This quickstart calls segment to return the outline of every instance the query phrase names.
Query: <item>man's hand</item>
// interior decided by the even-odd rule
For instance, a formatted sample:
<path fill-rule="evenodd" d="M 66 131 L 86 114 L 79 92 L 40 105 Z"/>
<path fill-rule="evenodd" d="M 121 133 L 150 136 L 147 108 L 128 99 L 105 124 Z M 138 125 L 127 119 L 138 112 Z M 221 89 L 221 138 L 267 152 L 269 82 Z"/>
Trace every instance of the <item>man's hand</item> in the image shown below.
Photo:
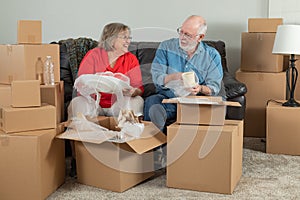
<path fill-rule="evenodd" d="M 189 89 L 189 90 L 191 93 L 191 95 L 198 95 L 196 94 L 200 93 L 204 95 L 209 95 L 207 96 L 211 95 L 211 89 L 208 87 L 204 85 L 201 85 L 197 84 L 197 85 Z"/>
<path fill-rule="evenodd" d="M 197 84 L 197 85 L 191 88 L 190 89 L 191 95 L 196 95 L 200 92 L 202 85 Z"/>

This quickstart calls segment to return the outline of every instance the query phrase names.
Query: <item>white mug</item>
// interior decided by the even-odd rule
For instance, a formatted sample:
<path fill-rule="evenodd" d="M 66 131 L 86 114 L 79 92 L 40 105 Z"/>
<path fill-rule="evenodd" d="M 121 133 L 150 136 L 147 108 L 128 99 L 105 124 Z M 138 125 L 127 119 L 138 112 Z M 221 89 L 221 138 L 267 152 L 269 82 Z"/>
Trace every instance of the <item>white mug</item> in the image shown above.
<path fill-rule="evenodd" d="M 182 73 L 182 77 L 184 86 L 187 87 L 194 87 L 196 84 L 195 77 L 195 73 L 192 71 L 188 72 L 186 72 Z"/>

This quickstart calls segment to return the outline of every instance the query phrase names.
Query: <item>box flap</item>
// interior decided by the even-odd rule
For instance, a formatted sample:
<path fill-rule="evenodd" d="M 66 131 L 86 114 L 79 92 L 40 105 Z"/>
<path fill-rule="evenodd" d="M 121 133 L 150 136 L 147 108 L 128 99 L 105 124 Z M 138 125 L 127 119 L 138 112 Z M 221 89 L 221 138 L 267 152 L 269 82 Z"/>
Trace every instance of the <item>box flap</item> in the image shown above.
<path fill-rule="evenodd" d="M 108 131 L 106 134 L 100 134 L 96 132 L 92 131 L 81 131 L 79 132 L 75 130 L 70 129 L 57 136 L 56 137 L 56 138 L 73 140 L 78 141 L 87 142 L 91 143 L 100 144 L 114 137 L 114 134 L 110 134 Z"/>
<path fill-rule="evenodd" d="M 146 152 L 165 143 L 166 143 L 166 137 L 153 123 L 149 122 L 143 122 L 145 126 L 144 129 L 144 130 L 139 139 L 132 140 L 126 143 L 136 152 L 136 153 L 141 154 Z"/>
<path fill-rule="evenodd" d="M 99 124 L 104 128 L 108 128 L 104 135 L 102 131 L 102 133 L 97 133 L 96 131 L 90 130 L 83 131 L 79 132 L 75 130 L 70 129 L 61 134 L 56 137 L 62 139 L 67 139 L 91 143 L 100 144 L 111 139 L 115 138 L 115 131 L 111 128 L 115 128 L 115 120 L 111 117 L 104 117 L 99 120 Z M 136 139 L 126 142 L 136 153 L 141 154 L 146 152 L 165 143 L 166 143 L 166 137 L 153 123 L 149 122 L 144 122 L 144 129 L 139 139 Z"/>
<path fill-rule="evenodd" d="M 238 102 L 226 101 L 222 101 L 220 98 L 216 97 L 215 98 L 213 97 L 202 98 L 194 97 L 176 97 L 178 98 L 164 99 L 163 99 L 162 103 L 173 103 L 188 104 L 192 104 L 207 105 L 211 105 L 230 106 L 241 107 L 240 103 Z"/>

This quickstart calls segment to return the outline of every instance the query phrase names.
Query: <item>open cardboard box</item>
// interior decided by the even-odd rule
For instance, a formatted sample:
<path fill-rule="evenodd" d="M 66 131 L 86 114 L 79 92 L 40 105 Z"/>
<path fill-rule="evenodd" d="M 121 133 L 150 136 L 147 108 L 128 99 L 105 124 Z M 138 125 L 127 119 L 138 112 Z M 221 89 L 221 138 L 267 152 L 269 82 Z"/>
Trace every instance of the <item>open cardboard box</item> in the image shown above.
<path fill-rule="evenodd" d="M 234 106 L 238 107 L 242 106 L 237 102 L 223 101 L 222 97 L 216 96 L 190 96 L 186 97 L 181 97 L 169 99 L 164 99 L 161 103 L 177 103 L 177 119 L 176 123 L 185 124 L 193 124 L 214 125 L 224 125 L 224 123 L 226 112 L 226 106 Z"/>
<path fill-rule="evenodd" d="M 154 148 L 166 143 L 166 136 L 156 128 L 154 124 L 150 122 L 143 122 L 145 126 L 140 138 L 123 143 L 109 142 L 108 140 L 111 136 L 103 137 L 93 137 L 91 136 L 85 137 L 83 133 L 72 133 L 59 135 L 58 138 L 75 140 L 76 161 L 77 167 L 77 178 L 78 182 L 88 185 L 94 186 L 99 188 L 118 192 L 122 192 L 145 180 L 154 175 L 153 150 Z M 117 131 L 116 127 L 117 123 L 113 117 L 101 117 L 98 124 L 108 129 Z"/>
<path fill-rule="evenodd" d="M 55 106 L 56 110 L 56 116 L 57 123 L 59 123 L 63 121 L 64 117 L 64 82 L 62 81 L 58 82 L 60 83 L 55 83 L 55 85 L 42 85 L 40 86 L 41 100 L 42 103 L 46 103 L 50 105 Z"/>

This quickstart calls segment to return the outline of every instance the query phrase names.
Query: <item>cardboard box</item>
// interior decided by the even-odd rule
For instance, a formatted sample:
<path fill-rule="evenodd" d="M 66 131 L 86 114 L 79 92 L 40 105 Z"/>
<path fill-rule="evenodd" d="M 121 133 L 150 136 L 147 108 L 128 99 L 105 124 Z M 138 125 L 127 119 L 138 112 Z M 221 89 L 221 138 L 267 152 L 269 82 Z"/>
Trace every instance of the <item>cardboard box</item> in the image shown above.
<path fill-rule="evenodd" d="M 281 103 L 271 102 L 267 105 L 266 113 L 267 121 L 267 126 L 266 149 L 266 153 L 281 154 L 296 155 L 300 155 L 300 147 L 299 143 L 300 139 L 300 125 L 299 123 L 300 107 L 289 107 L 283 106 L 280 104 L 287 101 L 277 101 Z"/>
<path fill-rule="evenodd" d="M 186 124 L 192 124 L 213 125 L 224 125 L 225 118 L 226 112 L 226 106 L 242 106 L 237 102 L 222 101 L 222 97 L 194 96 L 188 96 L 190 97 L 185 97 L 170 99 L 164 99 L 162 103 L 177 103 L 177 123 Z"/>
<path fill-rule="evenodd" d="M 10 133 L 26 131 L 42 129 L 47 129 L 56 128 L 56 108 L 51 105 L 43 105 L 40 107 L 20 108 L 4 107 L 0 107 L 0 129 L 6 133 Z"/>
<path fill-rule="evenodd" d="M 208 126 L 186 125 L 182 125 L 175 123 L 169 126 L 168 125 L 167 146 L 167 186 L 175 188 L 193 190 L 205 192 L 210 192 L 228 194 L 232 194 L 242 174 L 243 131 L 243 121 L 235 121 L 231 120 L 231 122 L 225 122 L 225 126 Z"/>
<path fill-rule="evenodd" d="M 13 81 L 11 86 L 12 100 L 12 107 L 28 107 L 41 106 L 41 101 L 40 82 L 37 80 L 27 80 L 23 81 Z"/>
<path fill-rule="evenodd" d="M 248 137 L 266 137 L 266 105 L 269 100 L 281 99 L 285 99 L 286 93 L 286 72 L 276 73 L 248 72 L 236 71 L 236 79 L 247 85 L 247 92 L 245 95 L 247 102 L 246 101 L 245 122 L 245 130 L 244 135 Z"/>
<path fill-rule="evenodd" d="M 1 85 L 0 83 L 0 107 L 3 106 L 11 106 L 11 101 L 12 103 L 11 96 L 11 86 L 9 85 Z"/>
<path fill-rule="evenodd" d="M 87 133 L 74 133 L 72 136 L 72 132 L 68 134 L 66 132 L 61 135 L 57 136 L 59 138 L 76 140 L 75 144 L 77 171 L 77 179 L 80 183 L 93 186 L 100 188 L 117 192 L 122 192 L 132 187 L 154 175 L 154 171 L 153 154 L 152 149 L 165 143 L 166 141 L 165 135 L 158 130 L 155 125 L 150 122 L 144 122 L 145 127 L 140 138 L 122 143 L 112 142 L 106 141 L 111 137 L 110 135 L 97 137 L 93 134 L 93 138 L 84 135 Z M 100 118 L 99 124 L 107 129 L 117 131 L 115 119 L 107 116 L 106 118 Z"/>
<path fill-rule="evenodd" d="M 54 64 L 54 70 L 55 82 L 60 82 L 60 64 L 59 45 L 57 44 L 28 45 L 0 45 L 0 83 L 6 84 L 10 84 L 14 80 L 36 80 L 36 63 L 39 57 L 41 57 L 43 62 L 46 60 L 46 56 L 50 55 Z"/>
<path fill-rule="evenodd" d="M 17 39 L 18 44 L 41 44 L 42 42 L 42 22 L 39 20 L 18 20 L 18 26 L 17 30 L 18 34 L 18 41 Z"/>
<path fill-rule="evenodd" d="M 281 72 L 285 70 L 288 66 L 286 65 L 289 63 L 284 62 L 284 55 L 278 55 L 272 54 L 273 46 L 275 38 L 275 33 L 250 33 L 242 32 L 241 51 L 241 71 L 260 72 Z"/>
<path fill-rule="evenodd" d="M 253 32 L 260 33 L 265 32 L 272 33 L 276 33 L 277 31 L 277 26 L 283 24 L 283 18 L 249 18 L 248 21 L 248 32 Z"/>
<path fill-rule="evenodd" d="M 55 83 L 55 85 L 41 85 L 40 87 L 41 97 L 41 101 L 42 103 L 46 103 L 50 105 L 52 105 L 56 107 L 56 115 L 57 123 L 60 123 L 64 118 L 64 84 L 62 80 L 60 83 Z"/>
<path fill-rule="evenodd" d="M 57 130 L 53 129 L 46 130 L 23 132 L 12 134 L 0 134 L 0 156 L 1 160 L 0 165 L 0 199 L 28 199 L 35 200 L 45 199 L 61 185 L 63 184 L 65 177 L 65 152 L 64 141 L 55 138 Z"/>

